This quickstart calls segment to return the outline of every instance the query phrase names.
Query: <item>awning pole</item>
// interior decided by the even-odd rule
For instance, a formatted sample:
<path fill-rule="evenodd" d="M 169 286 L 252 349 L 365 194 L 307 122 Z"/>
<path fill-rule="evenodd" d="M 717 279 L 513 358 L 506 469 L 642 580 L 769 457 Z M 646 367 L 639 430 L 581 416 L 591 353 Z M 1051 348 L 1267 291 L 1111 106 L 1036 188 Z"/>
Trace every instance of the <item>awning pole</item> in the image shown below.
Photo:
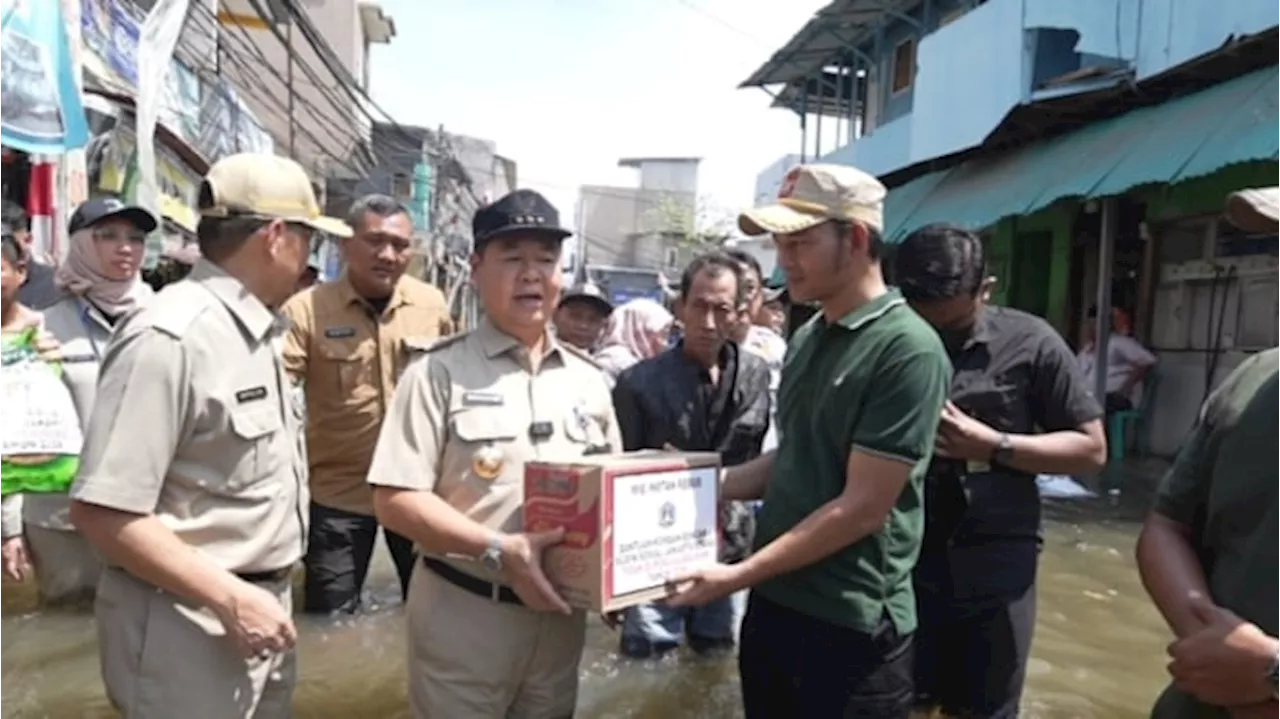
<path fill-rule="evenodd" d="M 1095 374 L 1094 380 L 1096 400 L 1105 405 L 1108 365 L 1108 347 L 1111 331 L 1111 301 L 1112 269 L 1117 226 L 1117 200 L 1113 197 L 1101 199 L 1100 236 L 1098 252 L 1097 293 L 1096 305 Z"/>

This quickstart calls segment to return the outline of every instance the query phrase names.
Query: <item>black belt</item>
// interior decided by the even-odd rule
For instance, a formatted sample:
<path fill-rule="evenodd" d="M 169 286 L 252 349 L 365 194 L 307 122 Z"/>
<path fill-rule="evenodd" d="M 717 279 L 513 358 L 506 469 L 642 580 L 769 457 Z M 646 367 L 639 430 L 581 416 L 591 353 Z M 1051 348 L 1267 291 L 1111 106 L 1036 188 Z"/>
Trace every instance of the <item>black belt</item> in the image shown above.
<path fill-rule="evenodd" d="M 285 567 L 275 570 L 259 572 L 235 573 L 237 577 L 244 581 L 255 584 L 262 584 L 275 583 L 290 578 L 292 571 L 292 567 Z"/>
<path fill-rule="evenodd" d="M 478 596 L 500 602 L 523 606 L 523 602 L 515 592 L 509 587 L 488 582 L 470 575 L 444 562 L 434 558 L 424 556 L 422 559 L 424 566 L 455 586 Z"/>

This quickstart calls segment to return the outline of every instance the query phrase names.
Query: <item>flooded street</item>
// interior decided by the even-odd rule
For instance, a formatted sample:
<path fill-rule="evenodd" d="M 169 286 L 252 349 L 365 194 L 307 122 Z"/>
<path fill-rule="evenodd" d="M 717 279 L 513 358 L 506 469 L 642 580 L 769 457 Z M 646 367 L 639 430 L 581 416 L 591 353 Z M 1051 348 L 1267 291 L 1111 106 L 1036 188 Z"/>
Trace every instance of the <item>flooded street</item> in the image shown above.
<path fill-rule="evenodd" d="M 1107 499 L 1055 504 L 1049 506 L 1039 585 L 1039 619 L 1023 714 L 1036 719 L 1137 719 L 1144 716 L 1164 682 L 1165 627 L 1141 589 L 1132 557 L 1141 509 L 1127 501 L 1114 507 Z M 359 716 L 406 718 L 404 673 L 405 643 L 393 570 L 383 553 L 370 578 L 375 607 L 363 616 L 340 622 L 300 617 L 300 681 L 295 698 L 295 716 L 301 719 Z M 105 702 L 99 676 L 91 612 L 37 613 L 32 587 L 5 584 L 3 594 L 3 718 L 20 719 L 115 716 Z M 583 719 L 740 717 L 736 668 L 732 660 L 676 658 L 656 664 L 630 664 L 616 658 L 616 636 L 593 619 L 583 666 L 578 717 Z"/>

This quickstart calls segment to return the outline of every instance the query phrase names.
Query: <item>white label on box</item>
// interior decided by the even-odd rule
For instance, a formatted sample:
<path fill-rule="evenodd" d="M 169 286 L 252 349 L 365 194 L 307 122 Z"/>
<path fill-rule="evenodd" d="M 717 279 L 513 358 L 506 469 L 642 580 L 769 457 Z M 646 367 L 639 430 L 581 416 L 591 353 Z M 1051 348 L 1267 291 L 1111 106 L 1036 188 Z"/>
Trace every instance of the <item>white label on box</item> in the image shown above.
<path fill-rule="evenodd" d="M 618 596 L 662 586 L 668 579 L 704 568 L 716 561 L 718 549 L 717 522 L 717 468 L 711 467 L 616 477 L 613 488 L 613 554 L 612 575 L 613 595 Z"/>

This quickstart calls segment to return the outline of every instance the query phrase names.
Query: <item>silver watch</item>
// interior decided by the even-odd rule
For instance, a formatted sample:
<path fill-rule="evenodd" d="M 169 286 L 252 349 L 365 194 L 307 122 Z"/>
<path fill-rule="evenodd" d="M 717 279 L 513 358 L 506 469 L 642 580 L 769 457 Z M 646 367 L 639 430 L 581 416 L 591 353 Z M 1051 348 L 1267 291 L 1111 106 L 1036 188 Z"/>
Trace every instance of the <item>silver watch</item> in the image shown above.
<path fill-rule="evenodd" d="M 495 533 L 491 538 L 487 548 L 479 555 L 478 560 L 483 567 L 495 573 L 501 573 L 503 568 L 501 544 L 502 536 Z"/>

